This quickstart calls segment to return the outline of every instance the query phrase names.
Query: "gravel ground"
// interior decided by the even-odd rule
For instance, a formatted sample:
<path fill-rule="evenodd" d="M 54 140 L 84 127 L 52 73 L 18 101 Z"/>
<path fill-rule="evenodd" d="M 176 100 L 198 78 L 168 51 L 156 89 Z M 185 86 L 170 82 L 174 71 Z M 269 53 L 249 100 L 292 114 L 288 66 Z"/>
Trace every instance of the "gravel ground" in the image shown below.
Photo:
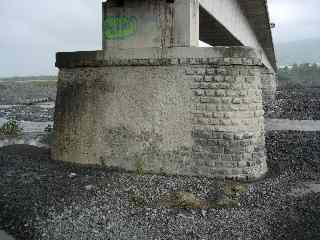
<path fill-rule="evenodd" d="M 275 105 L 271 108 L 268 109 L 266 116 L 269 118 L 277 118 L 297 120 L 320 120 L 320 88 L 305 88 L 297 86 L 290 86 L 292 87 L 282 88 L 277 91 Z"/>
<path fill-rule="evenodd" d="M 53 121 L 54 111 L 54 110 L 53 106 L 43 107 L 39 104 L 34 104 L 36 105 L 12 105 L 8 108 L 6 105 L 5 108 L 0 105 L 0 118 L 4 117 L 9 118 L 14 117 L 16 120 L 21 121 L 25 121 L 44 122 L 48 122 Z"/>
<path fill-rule="evenodd" d="M 239 195 L 240 207 L 221 209 L 166 207 L 162 204 L 162 197 L 171 192 L 187 192 L 192 193 L 201 200 L 207 200 L 218 196 L 226 183 L 212 179 L 191 177 L 151 175 L 140 175 L 124 172 L 114 169 L 80 166 L 51 161 L 49 157 L 49 150 L 23 145 L 0 148 L 0 227 L 18 239 L 165 239 L 308 239 L 320 239 L 320 194 L 312 192 L 299 195 L 291 194 L 292 190 L 301 187 L 305 182 L 320 183 L 319 168 L 320 132 L 267 132 L 267 145 L 270 170 L 266 178 L 258 182 L 247 184 L 247 190 Z"/>

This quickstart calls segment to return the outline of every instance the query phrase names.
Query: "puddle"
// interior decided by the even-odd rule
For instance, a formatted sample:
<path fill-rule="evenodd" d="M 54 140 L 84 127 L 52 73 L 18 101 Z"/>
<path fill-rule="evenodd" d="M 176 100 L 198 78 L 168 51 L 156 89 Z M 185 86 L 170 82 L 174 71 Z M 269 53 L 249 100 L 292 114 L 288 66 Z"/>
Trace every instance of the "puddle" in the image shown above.
<path fill-rule="evenodd" d="M 309 194 L 320 193 L 320 183 L 308 182 L 304 182 L 306 183 L 302 183 L 301 187 L 293 188 L 289 194 L 291 196 L 298 197 L 303 196 Z"/>

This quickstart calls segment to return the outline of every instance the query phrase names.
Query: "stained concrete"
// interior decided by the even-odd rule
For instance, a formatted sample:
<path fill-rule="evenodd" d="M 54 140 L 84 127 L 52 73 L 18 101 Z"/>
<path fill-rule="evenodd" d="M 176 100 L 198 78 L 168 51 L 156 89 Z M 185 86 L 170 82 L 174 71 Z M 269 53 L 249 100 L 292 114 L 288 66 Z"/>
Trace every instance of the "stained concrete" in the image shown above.
<path fill-rule="evenodd" d="M 198 0 L 177 0 L 171 3 L 166 0 L 150 0 L 146 1 L 136 0 L 123 0 L 120 4 L 120 0 L 109 0 L 103 4 L 103 49 L 115 48 L 120 49 L 159 47 L 188 46 L 198 46 L 199 42 L 199 4 Z"/>

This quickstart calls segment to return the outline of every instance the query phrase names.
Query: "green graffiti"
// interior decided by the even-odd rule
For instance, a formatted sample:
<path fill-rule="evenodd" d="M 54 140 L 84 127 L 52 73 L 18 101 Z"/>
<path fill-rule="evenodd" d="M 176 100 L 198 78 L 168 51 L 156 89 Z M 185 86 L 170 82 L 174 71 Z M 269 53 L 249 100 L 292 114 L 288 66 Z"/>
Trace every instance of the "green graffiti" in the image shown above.
<path fill-rule="evenodd" d="M 137 18 L 132 16 L 133 17 L 119 16 L 107 16 L 104 21 L 104 34 L 105 38 L 110 40 L 117 39 L 123 39 L 135 34 L 137 30 Z"/>

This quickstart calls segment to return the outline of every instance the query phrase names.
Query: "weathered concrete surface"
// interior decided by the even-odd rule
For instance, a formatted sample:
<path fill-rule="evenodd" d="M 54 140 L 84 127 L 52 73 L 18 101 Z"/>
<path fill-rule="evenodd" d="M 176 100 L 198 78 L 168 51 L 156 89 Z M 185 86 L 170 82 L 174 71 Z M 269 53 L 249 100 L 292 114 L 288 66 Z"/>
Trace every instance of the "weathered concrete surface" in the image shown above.
<path fill-rule="evenodd" d="M 267 68 L 266 67 L 263 71 L 262 69 L 262 76 L 261 80 L 262 82 L 263 98 L 264 106 L 267 108 L 272 105 L 274 104 L 275 97 L 276 93 L 277 85 L 277 76 L 274 71 Z"/>
<path fill-rule="evenodd" d="M 320 121 L 306 120 L 297 120 L 277 119 L 265 119 L 265 127 L 267 131 L 291 131 L 289 130 L 296 131 L 320 131 Z"/>
<path fill-rule="evenodd" d="M 198 46 L 199 39 L 213 46 L 248 46 L 259 50 L 264 64 L 273 72 L 276 68 L 276 64 L 267 6 L 265 0 L 250 1 L 228 0 L 219 1 L 205 0 L 177 0 L 173 1 L 161 0 L 121 0 L 110 0 L 103 4 L 103 49 L 107 50 L 111 48 L 125 49 L 134 48 L 192 46 Z"/>
<path fill-rule="evenodd" d="M 261 82 L 261 71 L 263 67 L 260 58 L 253 49 L 242 47 L 219 47 L 203 49 L 196 48 L 144 49 L 116 50 L 104 52 L 58 54 L 56 65 L 60 68 L 54 130 L 55 136 L 52 153 L 53 159 L 88 164 L 99 164 L 123 168 L 127 170 L 186 175 L 200 175 L 212 177 L 244 179 L 255 179 L 264 175 L 267 170 L 264 148 L 264 130 Z"/>
<path fill-rule="evenodd" d="M 198 0 L 177 0 L 173 3 L 170 3 L 166 0 L 150 0 L 146 1 L 136 0 L 109 0 L 103 4 L 103 49 L 115 48 L 120 49 L 158 47 L 187 46 L 198 46 L 199 38 L 199 4 Z"/>

